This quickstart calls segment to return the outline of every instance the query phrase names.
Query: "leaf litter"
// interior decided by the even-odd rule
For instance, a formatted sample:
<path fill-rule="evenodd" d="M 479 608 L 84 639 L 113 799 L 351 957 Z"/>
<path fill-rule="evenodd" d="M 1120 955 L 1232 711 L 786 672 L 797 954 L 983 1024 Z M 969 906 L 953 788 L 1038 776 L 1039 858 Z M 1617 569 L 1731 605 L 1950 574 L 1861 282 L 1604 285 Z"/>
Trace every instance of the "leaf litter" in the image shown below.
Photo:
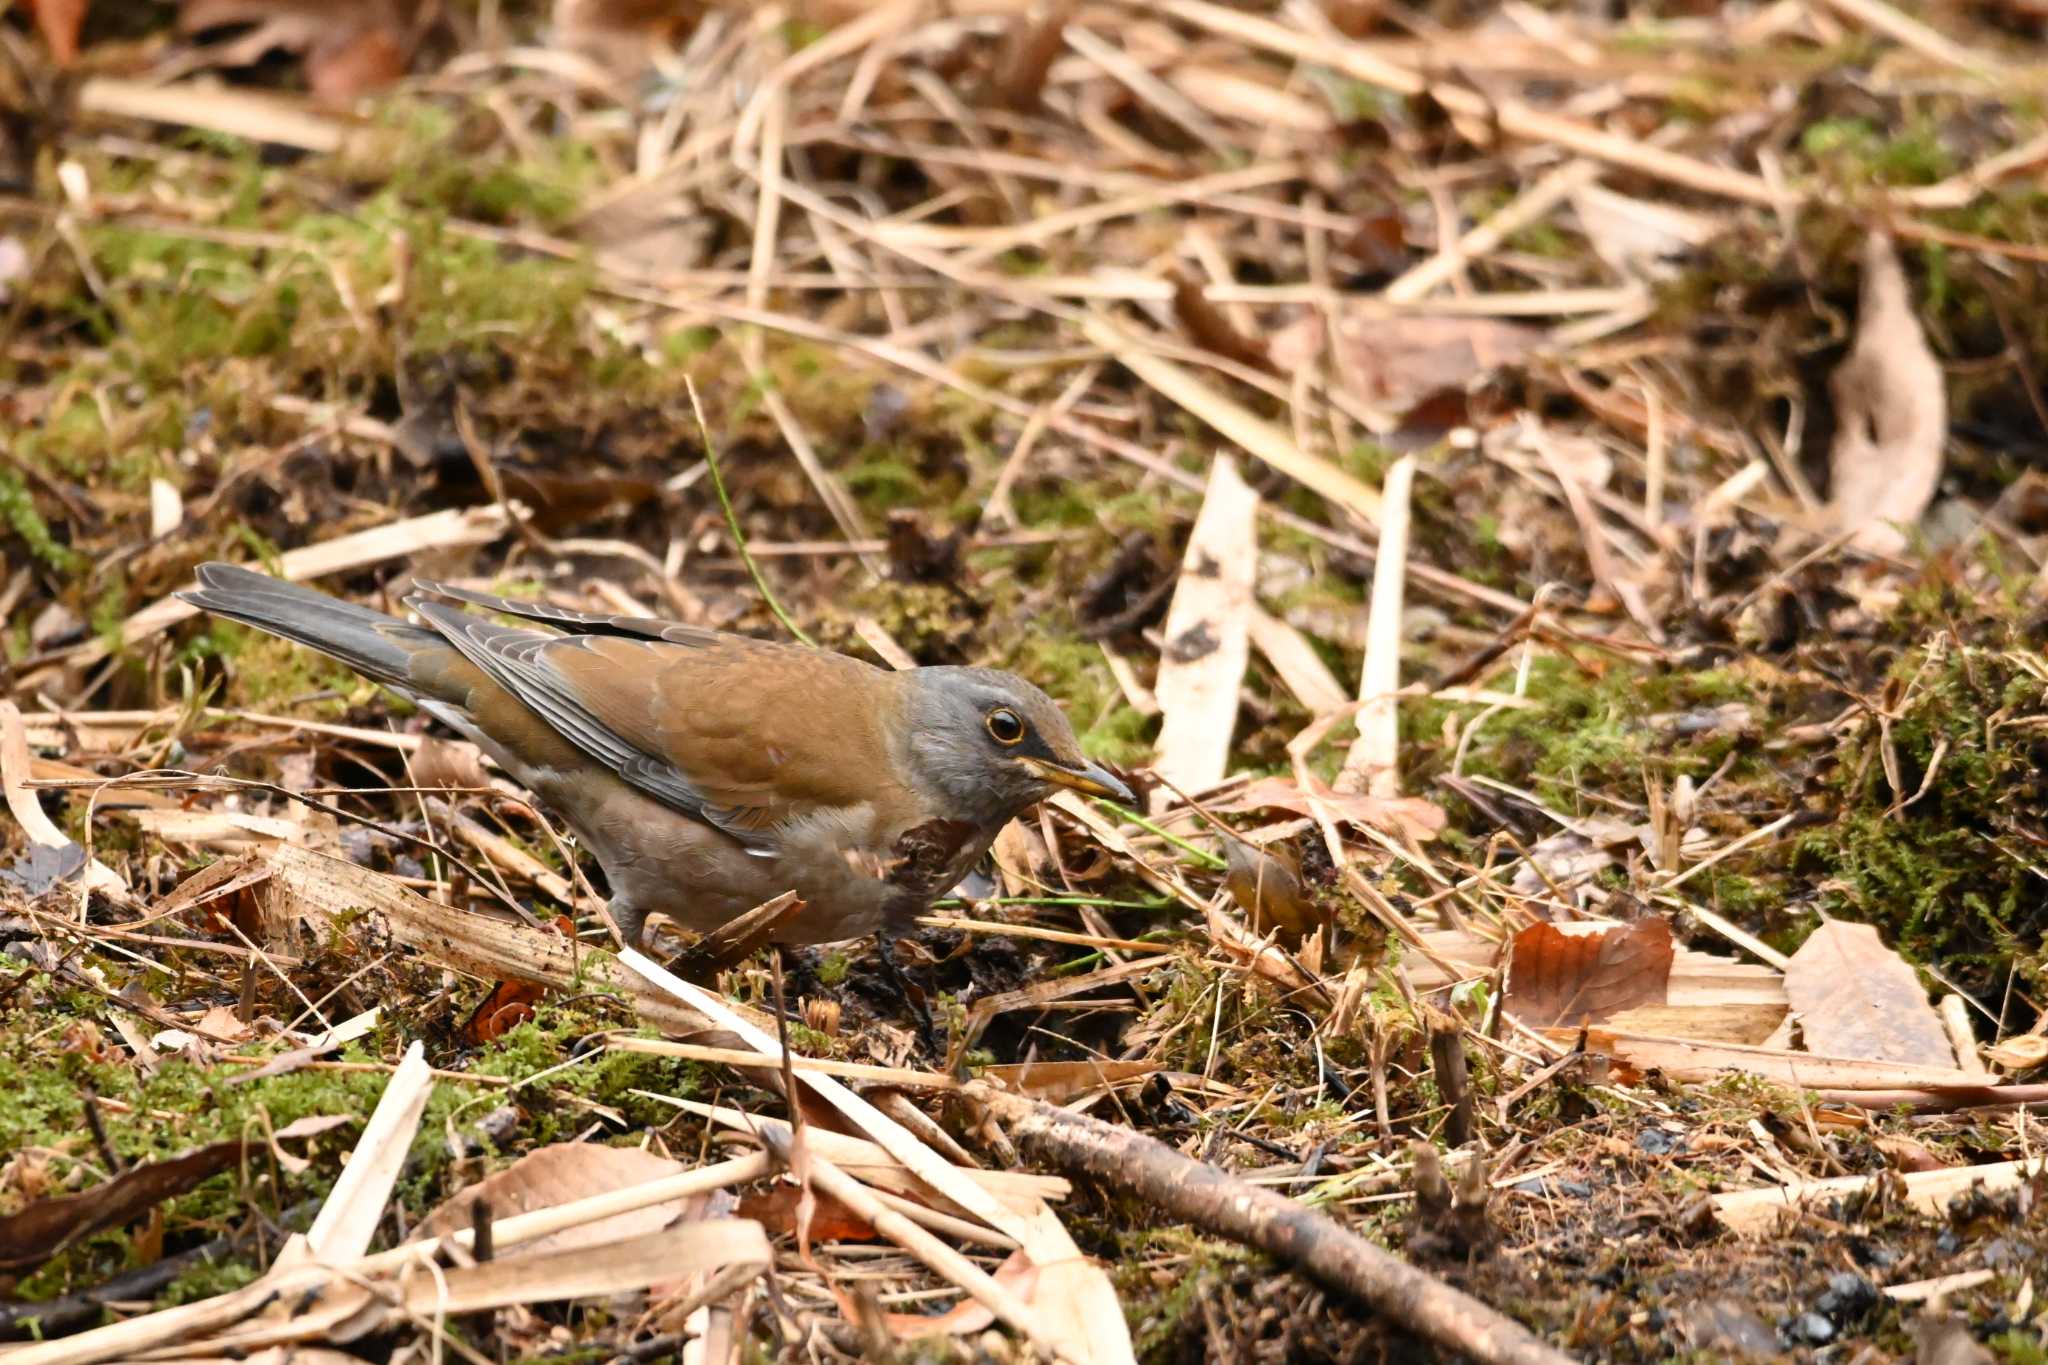
<path fill-rule="evenodd" d="M 3 1064 L 22 1103 L 1 1119 L 0 1218 L 72 1198 L 117 1209 L 8 1291 L 90 1327 L 105 1300 L 167 1305 L 69 1340 L 66 1356 L 318 1349 L 381 1333 L 420 1351 L 453 1311 L 500 1353 L 854 1354 L 886 1336 L 935 1333 L 1077 1358 L 1356 1359 L 1405 1332 L 1486 1358 L 1668 1359 L 1683 1350 L 2015 1353 L 2037 1327 L 2027 1114 L 2040 1033 L 2041 582 L 2039 283 L 2024 116 L 1982 73 L 2026 78 L 2040 58 L 2026 26 L 1858 3 L 1619 19 L 1504 5 L 1397 18 L 1378 7 L 1175 4 L 806 8 L 777 22 L 727 5 L 428 15 L 365 6 L 313 31 L 297 9 L 192 5 L 140 47 L 105 12 L 41 3 L 29 43 L 79 72 L 62 119 L 36 82 L 4 82 L 12 366 L 0 494 L 6 668 Z M 1144 818 L 1066 800 L 1030 818 L 904 951 L 952 1027 L 950 1057 L 920 1057 L 857 944 L 746 957 L 711 971 L 721 1014 L 610 956 L 593 888 L 544 812 L 361 682 L 189 618 L 170 595 L 203 558 L 240 558 L 387 609 L 412 575 L 773 633 L 702 475 L 684 380 L 706 396 L 750 554 L 807 631 L 886 661 L 1016 666 L 1059 696 L 1098 758 L 1166 773 Z M 161 1201 L 125 1201 L 140 1172 L 225 1142 L 251 1157 Z M 395 1235 L 438 1204 L 457 1237 L 428 1269 Z M 517 1255 L 535 1217 L 598 1230 L 582 1252 Z M 560 1199 L 525 1188 L 537 1156 L 590 1179 Z M 215 1244 L 240 1249 L 230 1278 L 174 1280 Z M 306 1228 L 302 1247 L 260 1259 L 257 1222 Z M 253 1138 L 341 1124 L 301 1156 Z M 1357 1236 L 1404 1249 L 1425 1281 L 1362 1254 Z M 1037 1099 L 1109 1121 L 1073 1129 Z M 798 1059 L 773 1061 L 778 1007 Z"/>

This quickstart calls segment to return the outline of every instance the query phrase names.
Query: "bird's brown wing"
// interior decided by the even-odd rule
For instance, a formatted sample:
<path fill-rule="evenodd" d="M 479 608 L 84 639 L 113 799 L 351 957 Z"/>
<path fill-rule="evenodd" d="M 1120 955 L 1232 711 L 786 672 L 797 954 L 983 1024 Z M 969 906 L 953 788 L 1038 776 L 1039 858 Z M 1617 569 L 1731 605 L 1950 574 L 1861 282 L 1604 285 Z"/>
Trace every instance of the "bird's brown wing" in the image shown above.
<path fill-rule="evenodd" d="M 485 621 L 441 604 L 412 600 L 411 605 L 476 666 L 551 728 L 636 788 L 673 808 L 712 824 L 751 847 L 769 851 L 781 826 L 824 808 L 855 806 L 894 794 L 893 759 L 885 739 L 899 704 L 888 674 L 846 656 L 705 631 L 690 643 L 602 634 L 554 636 Z"/>

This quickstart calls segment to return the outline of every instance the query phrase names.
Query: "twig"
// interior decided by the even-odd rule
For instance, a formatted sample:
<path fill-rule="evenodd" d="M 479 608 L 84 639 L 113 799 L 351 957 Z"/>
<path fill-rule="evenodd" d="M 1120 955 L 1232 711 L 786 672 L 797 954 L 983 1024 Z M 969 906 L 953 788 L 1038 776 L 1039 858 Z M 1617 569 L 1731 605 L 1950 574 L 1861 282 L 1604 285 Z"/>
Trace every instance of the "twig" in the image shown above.
<path fill-rule="evenodd" d="M 1007 1121 L 1017 1142 L 1060 1169 L 1090 1176 L 1139 1195 L 1148 1204 L 1211 1232 L 1260 1249 L 1296 1267 L 1328 1287 L 1354 1297 L 1432 1343 L 1501 1365 L 1566 1365 L 1572 1359 L 1485 1304 L 1394 1257 L 1314 1210 L 1186 1156 L 1136 1131 L 973 1084 L 966 1091 Z"/>

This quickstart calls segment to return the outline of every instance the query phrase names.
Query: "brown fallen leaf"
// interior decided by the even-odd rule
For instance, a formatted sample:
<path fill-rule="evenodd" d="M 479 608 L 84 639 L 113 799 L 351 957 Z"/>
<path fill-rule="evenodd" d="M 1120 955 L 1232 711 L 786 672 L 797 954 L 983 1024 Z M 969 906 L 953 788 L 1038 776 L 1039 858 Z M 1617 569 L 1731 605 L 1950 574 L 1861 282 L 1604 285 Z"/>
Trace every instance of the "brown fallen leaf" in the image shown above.
<path fill-rule="evenodd" d="M 740 1198 L 736 1211 L 738 1216 L 759 1221 L 771 1237 L 791 1234 L 797 1229 L 802 1193 L 798 1185 L 780 1180 L 764 1192 L 749 1192 Z M 813 1241 L 872 1241 L 880 1237 L 875 1228 L 834 1196 L 814 1187 L 812 1193 L 816 1204 L 808 1213 L 807 1236 Z"/>
<path fill-rule="evenodd" d="M 1984 1049 L 1984 1059 L 2007 1072 L 2022 1072 L 2048 1062 L 2048 1037 L 2038 1033 L 2029 1033 L 2011 1037 Z"/>
<path fill-rule="evenodd" d="M 980 1069 L 976 1076 L 1011 1091 L 1056 1104 L 1062 1104 L 1081 1095 L 1156 1075 L 1159 1069 L 1157 1063 L 1139 1060 L 1088 1059 L 1075 1061 L 1046 1061 L 988 1066 Z"/>
<path fill-rule="evenodd" d="M 1039 11 L 1017 13 L 1010 22 L 983 89 L 980 102 L 1028 113 L 1039 109 L 1044 86 L 1053 62 L 1065 51 L 1064 32 L 1077 7 L 1077 0 L 1056 0 Z"/>
<path fill-rule="evenodd" d="M 1528 326 L 1486 318 L 1407 316 L 1390 318 L 1345 318 L 1335 326 L 1333 359 L 1340 379 L 1359 397 L 1374 406 L 1404 411 L 1425 397 L 1444 388 L 1464 388 L 1484 373 L 1514 364 L 1531 354 L 1543 341 L 1543 332 Z"/>
<path fill-rule="evenodd" d="M 1252 781 L 1224 797 L 1204 804 L 1217 813 L 1238 813 L 1259 810 L 1282 810 L 1312 818 L 1318 805 L 1337 823 L 1373 828 L 1422 841 L 1434 838 L 1444 827 L 1448 816 L 1438 805 L 1420 798 L 1381 798 L 1362 793 L 1336 793 L 1318 782 L 1310 793 L 1291 777 L 1270 776 Z"/>
<path fill-rule="evenodd" d="M 130 1220 L 166 1200 L 185 1193 L 208 1178 L 239 1163 L 247 1144 L 239 1141 L 211 1144 L 169 1160 L 142 1164 L 78 1194 L 42 1200 L 0 1220 L 0 1272 L 22 1272 L 38 1266 L 77 1239 L 98 1230 Z"/>
<path fill-rule="evenodd" d="M 1933 498 L 1941 473 L 1948 417 L 1944 378 L 1912 307 L 1906 281 L 1889 237 L 1874 232 L 1865 243 L 1857 333 L 1849 354 L 1829 380 L 1838 423 L 1830 458 L 1832 478 L 1827 516 L 1834 531 L 1855 532 L 1851 544 L 1874 553 L 1897 553 Z"/>
<path fill-rule="evenodd" d="M 1208 299 L 1199 280 L 1180 269 L 1170 274 L 1174 286 L 1173 307 L 1176 318 L 1197 346 L 1250 368 L 1269 373 L 1278 372 L 1263 342 L 1240 331 L 1217 305 Z"/>
<path fill-rule="evenodd" d="M 472 1226 L 478 1200 L 487 1203 L 495 1220 L 633 1186 L 683 1171 L 683 1163 L 642 1150 L 591 1143 L 558 1143 L 540 1148 L 451 1197 L 419 1224 L 415 1239 L 436 1237 Z M 504 1254 L 522 1256 L 605 1245 L 658 1232 L 688 1212 L 687 1200 L 672 1200 L 596 1220 L 518 1246 Z"/>
<path fill-rule="evenodd" d="M 1513 941 L 1502 1007 L 1532 1028 L 1575 1026 L 1600 1022 L 1625 1009 L 1665 1004 L 1675 952 L 1668 923 L 1648 917 L 1591 933 L 1569 933 L 1553 924 L 1538 922 L 1519 932 Z"/>
<path fill-rule="evenodd" d="M 29 0 L 28 8 L 56 66 L 67 69 L 77 59 L 79 33 L 89 6 L 89 0 Z"/>
<path fill-rule="evenodd" d="M 882 1314 L 882 1323 L 897 1340 L 910 1340 L 936 1335 L 962 1336 L 983 1331 L 995 1322 L 994 1313 L 974 1298 L 965 1298 L 946 1312 L 929 1316 L 891 1312 Z M 993 1273 L 994 1280 L 1028 1304 L 1033 1301 L 1039 1278 L 1038 1269 L 1021 1249 L 1012 1253 Z"/>
<path fill-rule="evenodd" d="M 1953 1313 L 1929 1311 L 1923 1314 L 1914 1324 L 1916 1347 L 1913 1365 L 1990 1365 L 1995 1358 L 1974 1338 L 1966 1321 Z"/>
<path fill-rule="evenodd" d="M 395 82 L 406 73 L 418 35 L 417 17 L 403 0 L 369 0 L 341 11 L 315 0 L 183 0 L 177 21 L 180 32 L 192 36 L 247 23 L 250 30 L 203 49 L 203 56 L 217 66 L 253 66 L 273 50 L 302 54 L 307 84 L 315 98 L 326 104 L 344 104 Z"/>
<path fill-rule="evenodd" d="M 1279 931 L 1283 941 L 1295 946 L 1319 925 L 1320 918 L 1314 900 L 1302 877 L 1299 858 L 1284 840 L 1261 848 L 1239 837 L 1224 840 L 1226 867 L 1224 886 L 1257 934 Z"/>
<path fill-rule="evenodd" d="M 1942 1022 L 1913 969 L 1882 943 L 1875 926 L 1829 919 L 1794 954 L 1783 976 L 1786 993 L 1799 1020 L 1806 1050 L 1830 1056 L 1952 1068 L 1957 1061 Z"/>
<path fill-rule="evenodd" d="M 462 1025 L 461 1036 L 469 1045 L 480 1046 L 493 1041 L 534 1016 L 535 1007 L 545 995 L 547 988 L 541 984 L 518 978 L 506 978 L 499 981 Z M 572 941 L 575 937 L 574 923 L 566 916 L 558 916 L 551 927 Z"/>
<path fill-rule="evenodd" d="M 1959 1163 L 1944 1159 L 1922 1143 L 1910 1137 L 1895 1135 L 1877 1135 L 1872 1138 L 1872 1145 L 1883 1154 L 1895 1169 L 1911 1172 L 1945 1169 Z"/>

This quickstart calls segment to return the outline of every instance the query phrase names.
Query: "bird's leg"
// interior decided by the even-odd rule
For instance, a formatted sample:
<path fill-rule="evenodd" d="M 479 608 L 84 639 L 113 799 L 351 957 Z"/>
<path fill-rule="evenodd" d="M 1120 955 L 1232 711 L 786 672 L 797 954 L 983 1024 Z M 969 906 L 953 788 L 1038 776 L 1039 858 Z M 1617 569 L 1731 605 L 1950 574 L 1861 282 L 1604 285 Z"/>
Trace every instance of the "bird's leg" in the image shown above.
<path fill-rule="evenodd" d="M 608 903 L 606 908 L 613 925 L 621 938 L 623 947 L 644 950 L 650 946 L 646 940 L 646 924 L 649 914 L 647 910 L 627 904 L 620 896 L 614 896 Z"/>
<path fill-rule="evenodd" d="M 886 928 L 877 932 L 877 951 L 885 980 L 897 996 L 910 1010 L 915 1018 L 920 1042 L 931 1055 L 941 1055 L 932 1015 L 922 990 L 913 993 L 912 984 L 897 959 L 895 949 L 897 935 Z"/>

